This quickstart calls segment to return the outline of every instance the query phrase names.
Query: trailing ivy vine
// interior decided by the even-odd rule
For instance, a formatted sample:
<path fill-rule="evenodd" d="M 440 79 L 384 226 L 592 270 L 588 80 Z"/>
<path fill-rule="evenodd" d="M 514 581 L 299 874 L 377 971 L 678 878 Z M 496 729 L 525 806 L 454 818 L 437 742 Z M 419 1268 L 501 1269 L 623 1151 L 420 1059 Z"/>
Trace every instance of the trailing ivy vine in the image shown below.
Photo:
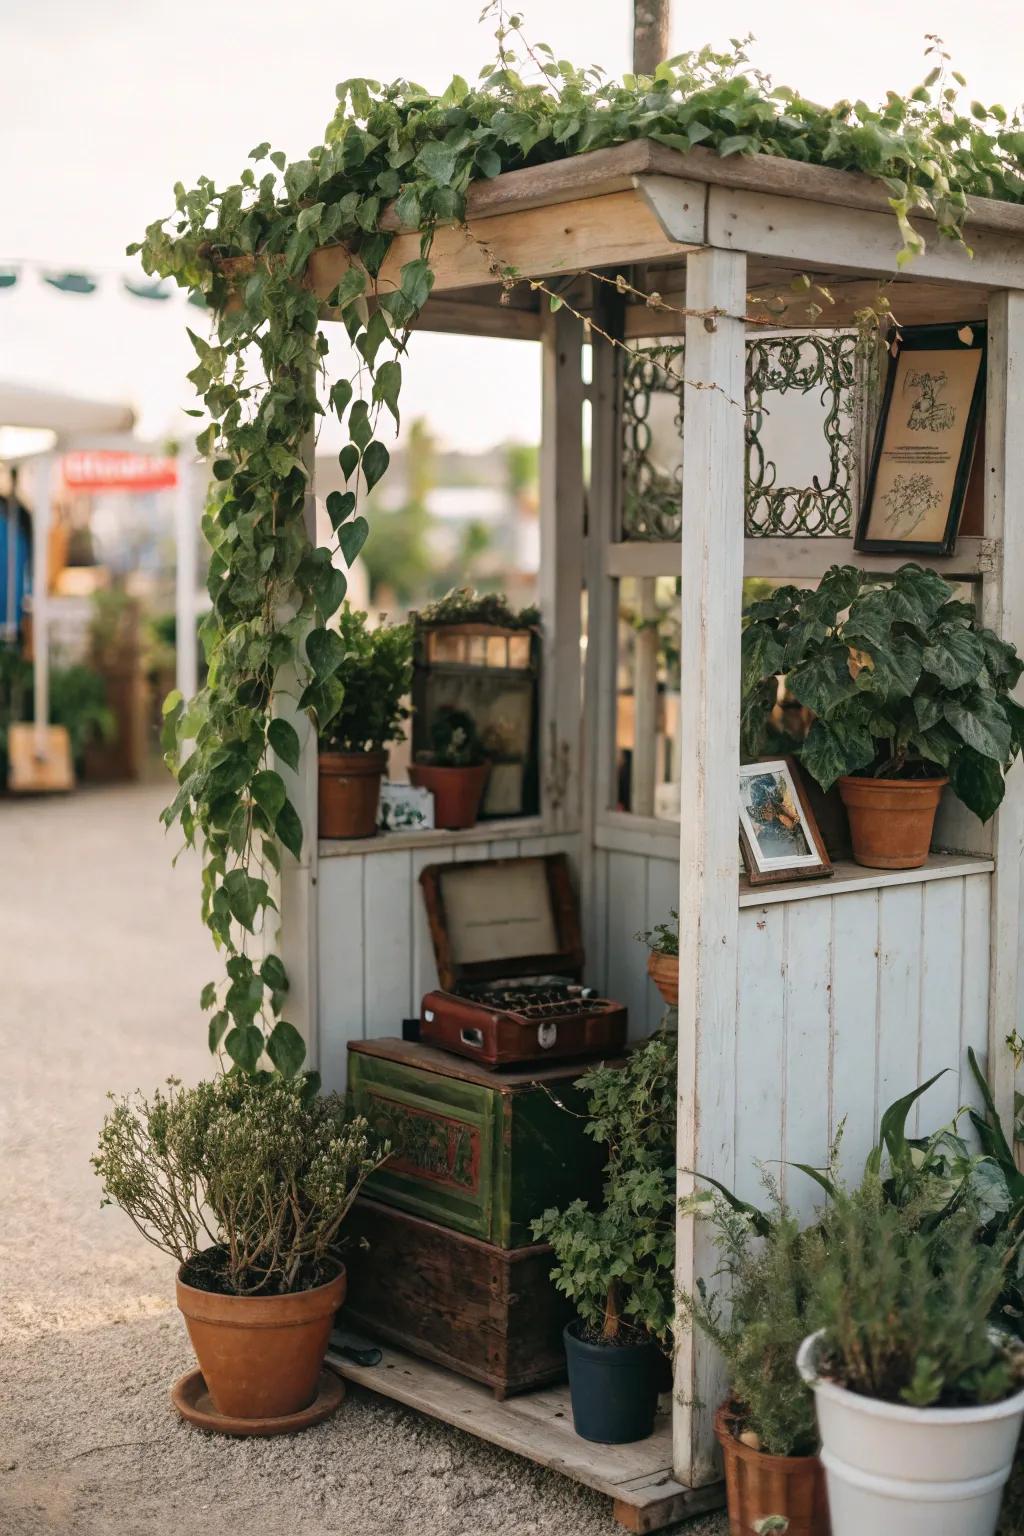
<path fill-rule="evenodd" d="M 491 3 L 482 14 L 497 17 L 498 56 L 472 86 L 457 75 L 439 97 L 410 81 L 344 80 L 323 143 L 292 164 L 268 143 L 257 145 L 237 183 L 219 188 L 208 177 L 175 189 L 175 213 L 149 226 L 137 252 L 147 273 L 173 278 L 213 314 L 210 337 L 190 331 L 197 362 L 189 377 L 203 403 L 197 448 L 212 464 L 212 488 L 202 525 L 210 547 L 211 612 L 203 628 L 209 679 L 195 700 L 167 699 L 165 744 L 179 787 L 163 818 L 203 852 L 203 917 L 226 954 L 226 978 L 203 989 L 211 1047 L 244 1071 L 256 1071 L 265 1053 L 284 1075 L 300 1072 L 306 1054 L 301 1036 L 284 1018 L 288 980 L 281 958 L 266 951 L 282 854 L 300 855 L 303 829 L 293 799 L 301 745 L 288 711 L 308 711 L 322 730 L 341 706 L 344 643 L 329 622 L 345 599 L 346 580 L 329 549 L 311 545 L 304 516 L 327 346 L 315 297 L 303 280 L 314 249 L 342 243 L 356 257 L 329 300 L 352 342 L 353 372 L 324 387 L 324 398 L 349 435 L 339 457 L 347 489 L 326 499 L 336 546 L 350 566 L 369 533 L 360 503 L 387 470 L 386 420 L 398 425 L 402 366 L 410 326 L 431 292 L 430 245 L 435 225 L 464 219 L 466 193 L 474 180 L 643 137 L 685 152 L 699 146 L 724 156 L 762 153 L 867 173 L 885 183 L 909 259 L 925 244 L 909 220 L 915 211 L 932 209 L 940 236 L 962 240 L 968 194 L 1024 201 L 1022 122 L 999 106 L 959 105 L 959 86 L 936 39 L 929 43 L 934 68 L 910 95 L 891 93 L 877 110 L 860 101 L 823 108 L 750 68 L 741 42 L 722 52 L 704 48 L 659 65 L 653 77 L 625 76 L 620 84 L 523 42 L 521 18 Z M 380 223 L 386 207 L 401 227 L 421 232 L 420 254 L 402 266 L 397 286 L 378 292 L 377 280 L 395 234 Z M 498 254 L 497 275 L 508 285 L 521 280 Z"/>

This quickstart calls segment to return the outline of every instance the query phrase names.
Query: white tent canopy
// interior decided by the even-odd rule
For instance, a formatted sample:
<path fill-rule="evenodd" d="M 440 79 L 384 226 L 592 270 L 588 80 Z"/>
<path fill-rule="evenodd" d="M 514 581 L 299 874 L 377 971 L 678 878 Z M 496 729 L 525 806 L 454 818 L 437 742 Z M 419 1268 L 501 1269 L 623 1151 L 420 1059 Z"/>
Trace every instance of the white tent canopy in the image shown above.
<path fill-rule="evenodd" d="M 132 407 L 122 403 L 97 401 L 28 385 L 0 381 L 0 427 L 52 430 L 59 437 L 76 433 L 100 433 L 132 431 L 137 417 Z"/>

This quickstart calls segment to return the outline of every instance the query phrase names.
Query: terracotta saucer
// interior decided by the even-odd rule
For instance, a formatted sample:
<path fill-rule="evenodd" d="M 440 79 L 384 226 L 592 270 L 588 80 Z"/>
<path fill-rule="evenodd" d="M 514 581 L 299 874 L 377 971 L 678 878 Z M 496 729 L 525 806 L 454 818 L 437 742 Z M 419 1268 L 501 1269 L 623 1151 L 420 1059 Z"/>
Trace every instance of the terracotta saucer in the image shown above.
<path fill-rule="evenodd" d="M 222 1415 L 214 1408 L 201 1370 L 197 1367 L 184 1374 L 172 1387 L 170 1394 L 172 1404 L 183 1419 L 205 1430 L 236 1436 L 270 1436 L 297 1432 L 327 1419 L 339 1408 L 345 1396 L 345 1383 L 334 1371 L 326 1367 L 322 1370 L 317 1395 L 309 1406 L 294 1414 L 278 1417 L 247 1419 Z"/>

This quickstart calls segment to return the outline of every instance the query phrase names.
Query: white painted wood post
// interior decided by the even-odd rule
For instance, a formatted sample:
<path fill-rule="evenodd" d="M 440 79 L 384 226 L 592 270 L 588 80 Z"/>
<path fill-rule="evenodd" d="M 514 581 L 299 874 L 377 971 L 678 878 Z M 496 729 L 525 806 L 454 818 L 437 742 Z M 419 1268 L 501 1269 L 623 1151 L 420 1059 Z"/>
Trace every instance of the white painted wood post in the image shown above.
<path fill-rule="evenodd" d="M 992 295 L 989 305 L 985 461 L 985 531 L 987 538 L 1000 541 L 1001 554 L 995 571 L 983 579 L 981 607 L 984 622 L 1024 654 L 1024 294 L 1003 291 Z M 1021 1025 L 1019 968 L 1022 939 L 1021 861 L 1024 850 L 1024 766 L 1017 762 L 1007 777 L 1005 797 L 992 827 L 995 864 L 992 891 L 988 1075 L 996 1105 L 1006 1127 L 1012 1126 L 1014 1081 L 1013 1062 L 1005 1042 L 1006 1036 Z"/>
<path fill-rule="evenodd" d="M 199 534 L 199 506 L 197 498 L 200 478 L 191 448 L 184 448 L 176 460 L 178 481 L 176 489 L 174 514 L 176 555 L 175 590 L 176 634 L 175 645 L 176 685 L 186 701 L 194 697 L 198 686 L 198 653 L 196 627 L 197 546 Z"/>
<path fill-rule="evenodd" d="M 692 1169 L 732 1184 L 734 1176 L 734 1077 L 737 998 L 738 912 L 738 808 L 741 595 L 744 527 L 744 412 L 746 258 L 740 253 L 706 249 L 687 257 L 687 308 L 723 311 L 716 319 L 686 319 L 683 431 L 681 646 L 681 738 L 679 1072 L 677 1148 L 679 1195 L 693 1191 Z M 718 1362 L 707 1340 L 680 1327 L 677 1331 L 674 1421 L 674 1471 L 681 1483 L 698 1486 L 716 1477 L 711 1419 L 723 1393 Z M 690 1218 L 677 1218 L 677 1286 L 692 1294 L 698 1276 L 710 1276 L 716 1264 L 708 1231 Z"/>
<path fill-rule="evenodd" d="M 546 832 L 576 832 L 580 825 L 580 764 L 581 700 L 580 611 L 583 582 L 583 529 L 584 509 L 582 443 L 582 323 L 563 307 L 554 313 L 545 312 L 542 339 L 542 429 L 540 475 L 540 560 L 538 591 L 543 631 L 543 664 L 540 717 L 541 806 Z"/>
<path fill-rule="evenodd" d="M 297 774 L 279 759 L 274 764 L 284 781 L 302 825 L 302 848 L 298 859 L 282 847 L 282 869 L 279 882 L 280 932 L 280 954 L 289 975 L 290 988 L 284 1015 L 302 1035 L 307 1045 L 306 1067 L 319 1069 L 320 1045 L 318 1022 L 318 931 L 317 902 L 318 852 L 318 783 L 317 736 L 307 713 L 296 706 L 302 687 L 298 668 L 281 673 L 274 712 L 289 722 L 298 734 L 300 745 L 299 767 Z M 316 508 L 314 488 L 315 443 L 311 433 L 302 453 L 309 475 L 303 518 L 309 539 L 316 543 Z"/>

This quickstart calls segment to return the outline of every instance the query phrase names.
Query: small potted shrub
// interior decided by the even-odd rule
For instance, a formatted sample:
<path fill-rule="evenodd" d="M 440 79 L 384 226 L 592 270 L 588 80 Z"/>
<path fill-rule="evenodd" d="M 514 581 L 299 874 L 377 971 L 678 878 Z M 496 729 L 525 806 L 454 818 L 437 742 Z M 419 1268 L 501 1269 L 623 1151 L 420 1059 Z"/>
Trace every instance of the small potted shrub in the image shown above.
<path fill-rule="evenodd" d="M 913 1205 L 901 1208 L 888 1201 L 878 1176 L 870 1168 L 861 1186 L 851 1192 L 838 1187 L 822 1217 L 824 1244 L 811 1310 L 819 1326 L 802 1343 L 797 1361 L 802 1375 L 814 1391 L 834 1536 L 859 1536 L 870 1530 L 916 1536 L 993 1536 L 1024 1413 L 1024 1348 L 1019 1341 L 992 1328 L 989 1318 L 1002 1292 L 1005 1269 L 1016 1262 L 1020 1238 L 978 1242 L 975 1213 L 965 1207 L 928 1222 Z"/>
<path fill-rule="evenodd" d="M 794 748 L 803 766 L 824 791 L 837 782 L 849 819 L 854 859 L 871 868 L 919 867 L 928 856 L 936 810 L 945 784 L 984 822 L 1002 802 L 1005 773 L 1024 743 L 1024 709 L 1009 696 L 1024 667 L 1013 646 L 977 624 L 974 604 L 962 601 L 940 576 L 910 563 L 887 579 L 850 566 L 833 566 L 815 591 L 785 586 L 748 608 L 743 639 L 744 751 L 758 757 L 768 747 L 768 721 L 781 673 L 792 696 L 815 717 L 806 738 Z"/>
<path fill-rule="evenodd" d="M 701 1287 L 696 1296 L 683 1298 L 692 1322 L 709 1336 L 724 1358 L 729 1373 L 730 1397 L 717 1411 L 714 1428 L 723 1454 L 730 1528 L 737 1536 L 777 1528 L 764 1523 L 774 1519 L 792 1536 L 829 1536 L 829 1523 L 824 1471 L 817 1454 L 818 1442 L 812 1394 L 797 1372 L 796 1353 L 808 1330 L 808 1307 L 823 1248 L 818 1229 L 802 1230 L 780 1200 L 774 1185 L 766 1179 L 771 1197 L 770 1210 L 761 1214 L 720 1196 L 697 1195 L 689 1202 L 696 1213 L 713 1222 L 720 1261 L 714 1288 Z"/>
<path fill-rule="evenodd" d="M 533 1223 L 535 1238 L 551 1243 L 556 1262 L 551 1279 L 575 1306 L 577 1316 L 564 1330 L 574 1428 L 583 1439 L 614 1445 L 644 1439 L 652 1433 L 659 1391 L 666 1381 L 674 1306 L 675 1134 L 676 1052 L 673 1038 L 660 1032 L 632 1055 L 624 1069 L 595 1067 L 579 1083 L 588 1093 L 588 1133 L 609 1146 L 601 1206 L 593 1210 L 579 1199 L 564 1210 L 549 1209 Z"/>
<path fill-rule="evenodd" d="M 450 709 L 438 712 L 431 730 L 431 750 L 420 755 L 419 760 L 409 767 L 412 785 L 430 790 L 434 797 L 435 825 L 446 830 L 472 827 L 476 822 L 490 767 L 472 717 L 463 710 Z"/>
<path fill-rule="evenodd" d="M 103 1125 L 94 1167 L 102 1183 L 105 1203 L 118 1203 L 146 1239 L 171 1256 L 177 1264 L 177 1296 L 213 1407 L 226 1420 L 279 1419 L 303 1412 L 315 1399 L 333 1319 L 345 1296 L 346 1272 L 338 1250 L 342 1226 L 363 1180 L 382 1162 L 389 1149 L 371 1144 L 364 1119 L 347 1119 L 340 1096 L 317 1096 L 309 1080 L 262 1073 L 250 1077 L 234 1072 L 185 1090 L 172 1080 L 166 1093 L 116 1100 Z"/>
<path fill-rule="evenodd" d="M 335 642 L 338 657 L 325 682 L 317 685 L 314 705 L 320 722 L 318 812 L 320 836 L 327 838 L 361 838 L 375 834 L 381 781 L 387 766 L 386 744 L 402 739 L 409 711 L 404 702 L 410 690 L 412 677 L 412 635 L 409 625 L 367 627 L 367 614 L 348 607 L 341 608 Z"/>
<path fill-rule="evenodd" d="M 647 946 L 649 951 L 647 966 L 648 973 L 666 1004 L 675 1009 L 678 1005 L 678 976 L 679 954 L 678 913 L 674 907 L 670 912 L 671 923 L 659 923 L 651 930 L 636 934 L 637 940 Z"/>

